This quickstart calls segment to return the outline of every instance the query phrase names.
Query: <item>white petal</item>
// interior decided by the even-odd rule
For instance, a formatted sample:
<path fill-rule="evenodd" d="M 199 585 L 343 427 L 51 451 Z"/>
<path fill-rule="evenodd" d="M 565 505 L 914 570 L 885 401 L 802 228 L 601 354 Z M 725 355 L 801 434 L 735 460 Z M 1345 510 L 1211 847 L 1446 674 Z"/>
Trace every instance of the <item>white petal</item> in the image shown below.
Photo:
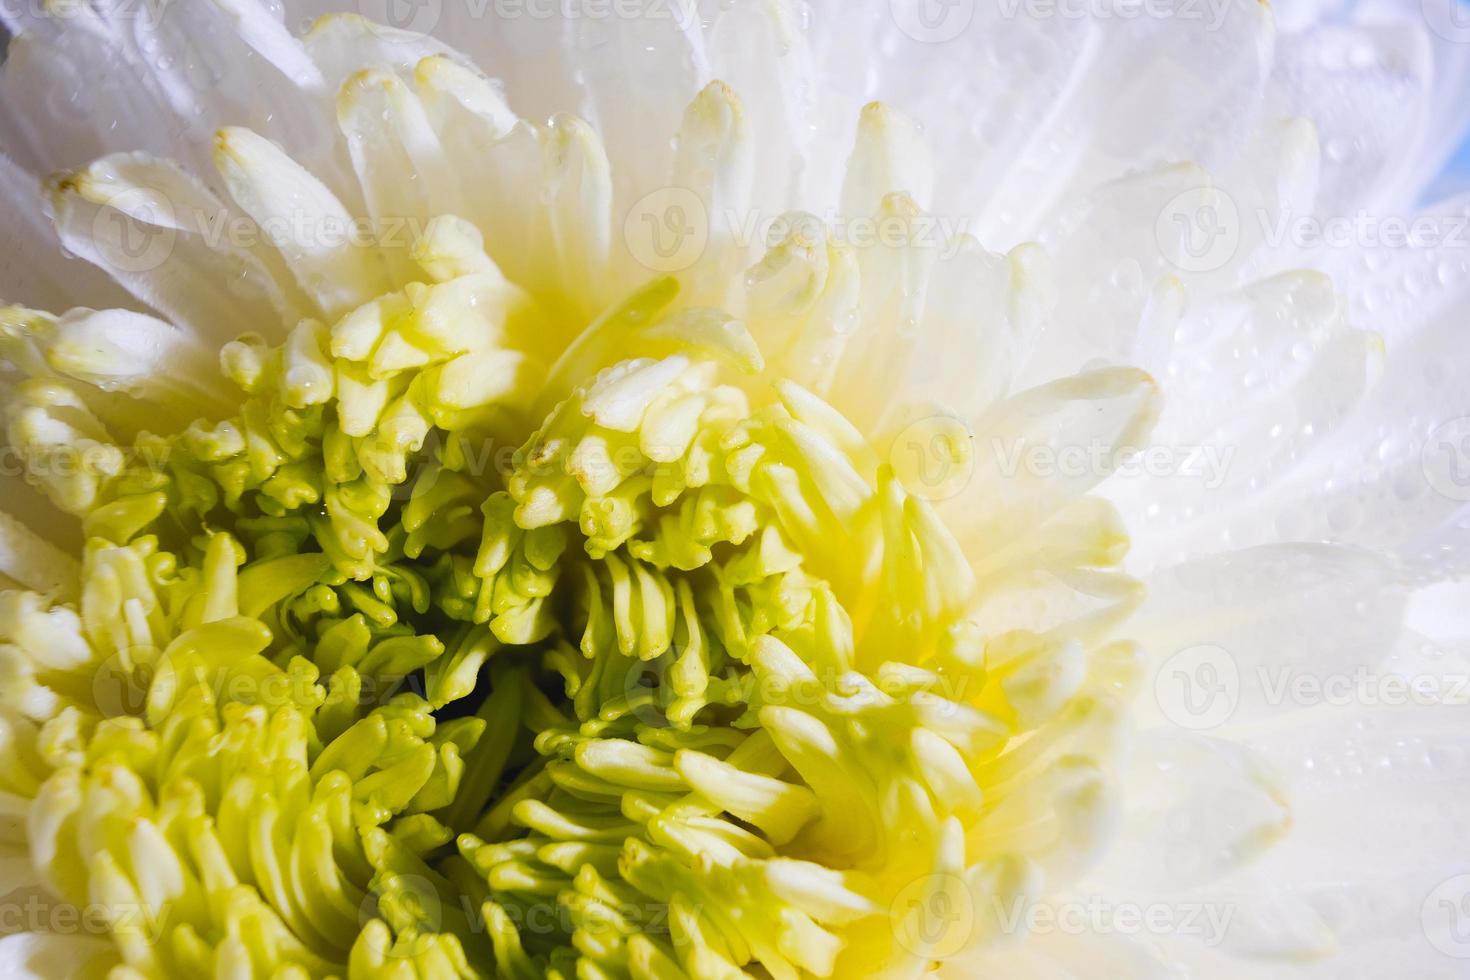
<path fill-rule="evenodd" d="M 118 959 L 109 942 L 102 938 L 54 933 L 22 932 L 0 938 L 0 976 L 5 980 L 48 980 L 61 976 L 72 977 L 78 980 L 100 980 Z"/>
<path fill-rule="evenodd" d="M 1350 439 L 1363 394 L 1374 384 L 1383 364 L 1382 340 L 1349 324 L 1329 280 L 1316 273 L 1292 273 L 1255 284 L 1232 299 L 1213 302 L 1181 321 L 1166 378 L 1192 396 L 1170 400 L 1160 421 L 1152 456 L 1140 457 L 1139 465 L 1107 490 L 1125 510 L 1148 511 L 1154 518 L 1139 528 L 1137 552 L 1144 565 L 1173 562 L 1226 547 L 1314 537 L 1312 525 L 1322 524 L 1318 482 L 1305 492 L 1294 486 L 1304 463 L 1326 450 L 1338 433 Z M 1287 521 L 1283 502 L 1296 499 L 1319 512 L 1300 528 Z"/>
<path fill-rule="evenodd" d="M 927 141 L 920 127 L 911 119 L 883 103 L 873 102 L 863 108 L 858 126 L 856 141 L 844 181 L 841 208 L 849 216 L 864 216 L 877 212 L 884 196 L 897 192 L 905 193 L 923 209 L 932 201 L 933 166 Z"/>
<path fill-rule="evenodd" d="M 141 60 L 128 37 L 128 18 L 102 21 L 88 5 L 77 7 L 87 15 L 52 23 L 45 37 L 29 33 L 10 42 L 0 82 L 0 116 L 7 119 L 3 132 L 21 137 L 17 143 L 4 148 L 23 165 L 37 173 L 80 165 L 112 149 L 141 149 L 163 156 L 187 156 L 190 146 L 176 129 L 179 120 L 152 79 L 152 69 Z M 65 31 L 55 31 L 56 23 L 65 23 Z M 119 134 L 126 134 L 125 146 L 120 146 Z"/>
<path fill-rule="evenodd" d="M 981 853 L 1013 853 L 1025 856 L 1061 880 L 1069 880 L 1097 860 L 1105 849 L 1116 826 L 1120 801 L 1115 794 L 1117 788 L 1091 760 L 1067 756 L 1045 770 L 1031 774 L 1008 789 L 1003 798 L 989 798 L 985 816 L 968 830 L 969 846 Z"/>
<path fill-rule="evenodd" d="M 219 9 L 230 17 L 235 35 L 301 89 L 309 91 L 325 91 L 326 85 L 324 78 L 301 44 L 284 24 L 259 0 L 213 0 Z"/>
<path fill-rule="evenodd" d="M 208 0 L 193 3 L 160 5 L 157 16 L 140 18 L 134 22 L 136 43 L 187 128 L 190 155 L 178 158 L 200 175 L 212 175 L 210 135 L 222 125 L 247 126 L 282 145 L 340 195 L 347 172 L 345 156 L 330 127 L 333 94 L 314 62 L 266 0 Z"/>
<path fill-rule="evenodd" d="M 555 116 L 544 141 L 548 226 L 559 279 L 559 290 L 567 306 L 585 322 L 611 300 L 611 283 L 606 281 L 611 242 L 610 213 L 612 193 L 608 161 L 599 139 L 585 122 L 570 116 Z"/>
<path fill-rule="evenodd" d="M 666 137 L 675 132 L 690 100 L 712 77 L 704 55 L 699 16 L 694 0 L 637 0 L 618 17 L 575 16 L 562 20 L 558 46 L 572 56 L 571 75 L 580 91 L 579 101 L 560 107 L 579 113 L 602 139 L 612 171 L 614 208 L 620 220 L 643 196 L 666 183 L 673 153 Z M 521 73 L 511 81 L 513 95 L 540 83 L 540 72 L 531 77 Z M 492 68 L 504 61 L 488 61 Z"/>
<path fill-rule="evenodd" d="M 941 509 L 962 541 L 985 541 L 990 548 L 1035 527 L 1052 514 L 1111 475 L 1121 448 L 1145 446 L 1159 409 L 1159 387 L 1151 377 L 1134 369 L 1110 368 L 1081 374 L 1024 391 L 996 404 L 967 426 L 973 444 L 957 447 L 961 454 L 950 462 L 963 468 L 967 449 L 973 469 L 959 490 L 942 502 Z M 921 443 L 919 452 L 934 453 L 933 447 Z"/>
<path fill-rule="evenodd" d="M 1291 799 L 1286 786 L 1261 755 L 1227 741 L 1183 734 L 1161 733 L 1141 736 L 1133 745 L 1121 779 L 1125 807 L 1119 834 L 1101 866 L 1092 871 L 1089 879 L 1135 890 L 1164 892 L 1181 891 L 1213 881 L 1254 860 L 1285 836 L 1291 826 Z"/>
<path fill-rule="evenodd" d="M 507 103 L 499 85 L 472 67 L 467 66 L 446 55 L 434 55 L 417 62 L 414 73 L 419 92 L 431 117 L 440 128 L 441 140 L 450 135 L 443 127 L 450 121 L 445 117 L 452 107 L 458 107 L 483 126 L 482 138 L 492 141 L 506 136 L 519 120 Z"/>
<path fill-rule="evenodd" d="M 915 407 L 905 414 L 918 418 L 943 412 L 958 417 L 976 417 L 1009 391 L 1037 329 L 1033 309 L 1047 305 L 1051 286 L 1045 254 L 1036 246 L 1023 246 L 1004 256 L 988 252 L 967 235 L 946 242 L 932 271 L 922 319 L 910 340 L 915 348 L 906 380 L 893 399 L 910 398 Z M 948 367 L 957 363 L 971 366 L 964 372 L 952 372 Z"/>
<path fill-rule="evenodd" d="M 554 299 L 559 288 L 544 209 L 538 195 L 527 194 L 524 189 L 541 185 L 546 171 L 541 128 L 518 120 L 493 81 L 447 57 L 435 56 L 420 61 L 415 71 L 418 92 L 458 183 L 463 216 L 473 222 L 484 236 L 487 251 L 507 277 L 542 299 Z"/>
<path fill-rule="evenodd" d="M 934 230 L 908 195 L 900 193 L 885 197 L 876 214 L 876 241 L 855 242 L 859 269 L 861 322 L 843 341 L 842 359 L 835 369 L 836 382 L 828 393 L 834 405 L 864 432 L 875 433 L 883 429 L 893 402 L 908 396 L 900 380 L 909 370 L 919 349 L 912 341 L 924 322 L 929 284 L 939 252 L 933 239 Z"/>
<path fill-rule="evenodd" d="M 58 318 L 55 335 L 46 357 L 53 369 L 106 391 L 120 391 L 142 400 L 166 404 L 184 400 L 187 412 L 226 410 L 230 403 L 224 379 L 220 376 L 217 353 L 185 330 L 156 318 L 125 310 L 96 311 L 79 307 Z"/>
<path fill-rule="evenodd" d="M 89 264 L 64 253 L 55 237 L 55 228 L 44 212 L 42 181 L 23 170 L 0 152 L 0 300 L 42 309 L 59 310 L 82 304 L 101 306 L 124 306 L 136 302 L 109 277 Z"/>
<path fill-rule="evenodd" d="M 351 76 L 343 86 L 338 98 L 338 119 L 392 278 L 400 285 L 416 278 L 407 250 L 433 217 L 457 211 L 458 189 L 442 149 L 417 96 L 400 78 L 382 70 L 366 70 Z"/>
<path fill-rule="evenodd" d="M 749 4 L 721 5 L 708 29 L 706 48 L 711 73 L 738 92 L 747 110 L 756 159 L 762 164 L 756 171 L 753 201 L 758 213 L 772 219 L 793 205 L 816 209 L 835 202 L 835 187 L 829 187 L 821 197 L 796 200 L 793 196 L 802 179 L 803 161 L 809 149 L 811 103 L 815 88 L 814 67 L 799 25 L 799 13 L 789 0 L 763 0 Z"/>
<path fill-rule="evenodd" d="M 1148 600 L 1128 631 L 1144 645 L 1151 663 L 1138 704 L 1141 723 L 1152 720 L 1190 730 L 1210 731 L 1265 718 L 1278 719 L 1304 707 L 1296 693 L 1302 683 L 1339 684 L 1358 671 L 1381 671 L 1402 620 L 1405 596 L 1388 562 L 1361 550 L 1319 545 L 1277 545 L 1227 553 L 1173 567 L 1149 577 Z"/>
<path fill-rule="evenodd" d="M 1433 56 L 1426 25 L 1404 17 L 1391 23 L 1330 26 L 1281 38 L 1272 85 L 1271 109 L 1274 114 L 1307 116 L 1316 124 L 1330 166 L 1323 175 L 1321 199 L 1322 214 L 1351 215 L 1359 208 L 1399 207 L 1414 204 L 1409 174 L 1420 166 L 1414 157 L 1425 135 L 1444 126 L 1444 121 L 1428 117 L 1432 101 Z"/>
<path fill-rule="evenodd" d="M 76 593 L 80 575 L 80 566 L 74 558 L 55 544 L 44 539 L 31 528 L 35 526 L 28 520 L 19 520 L 7 510 L 0 512 L 0 570 L 6 578 L 26 588 L 49 594 L 72 595 Z M 5 487 L 9 491 L 17 488 Z"/>
<path fill-rule="evenodd" d="M 282 321 L 299 319 L 300 308 L 293 305 L 294 282 L 288 293 L 257 252 L 258 229 L 243 226 L 207 189 L 173 165 L 144 156 L 123 154 L 105 158 L 80 171 L 51 180 L 53 216 L 62 242 L 71 251 L 108 272 L 140 300 L 205 337 L 221 343 L 243 332 L 273 332 Z M 242 245 L 230 240 L 241 235 Z"/>
<path fill-rule="evenodd" d="M 1036 916 L 1040 927 L 1024 937 L 1020 944 L 981 949 L 973 954 L 956 956 L 941 964 L 934 976 L 940 980 L 1008 980 L 1021 977 L 1044 977 L 1048 980 L 1096 980 L 1100 978 L 1138 980 L 1172 980 L 1176 975 L 1167 962 L 1145 938 L 1109 932 L 1106 928 L 1078 932 L 1075 924 L 1061 925 L 1055 918 L 1056 913 L 1087 915 L 1087 898 L 1072 902 L 1064 899 L 1037 903 L 1042 911 Z"/>
<path fill-rule="evenodd" d="M 702 221 L 708 235 L 695 267 L 686 275 L 690 305 L 710 304 L 724 306 L 729 302 L 750 243 L 743 241 L 743 218 L 748 215 L 753 171 L 752 149 L 743 104 L 729 87 L 718 81 L 704 88 L 687 109 L 675 141 L 671 186 L 675 193 L 691 192 L 704 214 L 689 216 Z M 684 205 L 682 201 L 673 198 L 655 202 L 642 229 L 625 225 L 625 235 L 644 234 L 662 237 L 673 214 L 667 208 Z M 647 256 L 635 250 L 634 259 L 643 259 Z M 655 249 L 650 253 L 657 258 L 661 253 Z M 662 241 L 655 237 L 649 245 Z M 625 243 L 633 250 L 634 241 Z"/>
<path fill-rule="evenodd" d="M 1052 208 L 1101 181 L 1140 169 L 1191 158 L 1213 168 L 1237 153 L 1258 120 L 1275 38 L 1269 10 L 1253 0 L 1235 0 L 1189 16 L 1182 2 L 1157 8 L 1155 17 L 1030 16 L 1025 9 L 954 4 L 949 17 L 929 18 L 944 35 L 913 43 L 881 79 L 883 94 L 930 124 L 943 162 L 935 210 L 975 215 L 970 231 L 988 247 L 1004 249 L 1030 236 Z M 954 97 L 931 113 L 925 110 L 950 92 L 978 91 L 985 95 L 980 113 L 974 112 L 974 98 Z M 909 36 L 925 29 L 909 13 Z M 983 66 L 977 79 L 970 65 Z M 903 38 L 890 46 L 903 51 Z"/>
<path fill-rule="evenodd" d="M 378 256 L 361 239 L 359 225 L 328 188 L 273 144 L 247 129 L 228 128 L 217 134 L 215 160 L 233 200 L 264 229 L 276 229 L 271 236 L 302 289 L 314 298 L 321 312 L 331 320 L 388 290 L 389 286 Z"/>
<path fill-rule="evenodd" d="M 1278 526 L 1294 536 L 1331 539 L 1395 552 L 1424 577 L 1456 574 L 1465 567 L 1470 471 L 1463 438 L 1470 430 L 1470 391 L 1459 382 L 1470 363 L 1470 351 L 1463 342 L 1463 314 L 1470 292 L 1470 197 L 1437 204 L 1412 216 L 1425 236 L 1422 247 L 1396 247 L 1381 239 L 1337 257 L 1334 272 L 1345 287 L 1354 317 L 1382 331 L 1387 349 L 1382 377 L 1363 401 L 1356 415 L 1334 432 L 1297 468 L 1295 478 L 1273 501 L 1269 518 L 1254 525 Z"/>
<path fill-rule="evenodd" d="M 424 58 L 436 55 L 450 56 L 461 61 L 466 60 L 446 44 L 420 32 L 401 30 L 356 14 L 333 12 L 315 21 L 301 39 L 309 55 L 321 73 L 327 93 L 335 93 L 356 73 L 371 70 L 387 70 L 406 80 L 411 77 L 415 65 Z M 439 5 L 426 5 L 422 9 L 431 14 Z"/>

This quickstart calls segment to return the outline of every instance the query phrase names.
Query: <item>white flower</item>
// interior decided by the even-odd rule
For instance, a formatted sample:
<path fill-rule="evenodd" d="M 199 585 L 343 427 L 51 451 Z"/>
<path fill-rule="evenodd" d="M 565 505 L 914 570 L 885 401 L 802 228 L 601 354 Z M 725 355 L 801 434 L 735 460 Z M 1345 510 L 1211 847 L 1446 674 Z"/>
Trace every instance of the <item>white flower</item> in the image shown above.
<path fill-rule="evenodd" d="M 849 977 L 1459 976 L 1470 880 L 1458 849 L 1470 810 L 1464 598 L 1469 398 L 1458 336 L 1470 274 L 1469 202 L 1420 200 L 1460 136 L 1470 49 L 1449 0 L 1332 11 L 1217 2 L 863 4 L 663 0 L 362 5 L 413 30 L 252 0 L 98 1 L 0 9 L 14 32 L 0 84 L 0 332 L 7 446 L 0 552 L 0 858 L 2 952 L 19 976 L 164 976 Z"/>

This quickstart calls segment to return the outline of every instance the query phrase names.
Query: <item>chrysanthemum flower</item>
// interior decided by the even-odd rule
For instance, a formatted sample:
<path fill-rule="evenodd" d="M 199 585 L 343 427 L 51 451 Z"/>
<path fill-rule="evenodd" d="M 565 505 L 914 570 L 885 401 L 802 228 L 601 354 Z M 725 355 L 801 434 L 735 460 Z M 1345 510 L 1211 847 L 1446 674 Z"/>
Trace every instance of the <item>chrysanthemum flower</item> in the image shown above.
<path fill-rule="evenodd" d="M 1456 975 L 1470 741 L 1456 652 L 1422 631 L 1453 623 L 1464 562 L 1462 324 L 1468 256 L 1463 203 L 1409 211 L 1454 144 L 1468 63 L 1450 8 L 1425 4 L 1426 23 L 1378 10 L 1326 24 L 1250 1 L 1118 8 L 815 3 L 422 4 L 402 9 L 411 30 L 252 0 L 103 1 L 0 11 L 15 31 L 3 72 L 0 289 L 7 470 L 0 536 L 0 761 L 7 976 L 444 978 L 1053 977 Z M 1429 222 L 1435 241 L 1310 237 L 1354 209 Z"/>

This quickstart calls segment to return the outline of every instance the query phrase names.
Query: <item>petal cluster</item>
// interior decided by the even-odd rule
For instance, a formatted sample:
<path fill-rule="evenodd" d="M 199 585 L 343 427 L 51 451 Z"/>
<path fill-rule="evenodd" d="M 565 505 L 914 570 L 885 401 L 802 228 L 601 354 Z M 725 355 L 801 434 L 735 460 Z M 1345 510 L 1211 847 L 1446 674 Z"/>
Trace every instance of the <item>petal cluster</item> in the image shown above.
<path fill-rule="evenodd" d="M 914 417 L 863 396 L 894 376 L 877 333 L 886 319 L 912 320 L 913 276 L 932 259 L 914 242 L 855 248 L 805 217 L 748 274 L 739 319 L 720 308 L 743 291 L 719 247 L 676 277 L 656 277 L 600 308 L 612 275 L 586 204 L 606 191 L 607 165 L 595 135 L 572 119 L 539 131 L 499 117 L 493 88 L 457 61 L 430 54 L 411 73 L 361 72 L 345 79 L 338 112 L 376 231 L 367 242 L 294 235 L 276 249 L 220 254 L 184 219 L 218 202 L 183 172 L 140 156 L 111 157 L 51 183 L 63 240 L 103 212 L 156 229 L 167 201 L 169 267 L 208 277 L 217 262 L 276 272 L 257 279 L 291 327 L 262 323 L 219 347 L 220 383 L 177 364 L 212 357 L 206 337 L 140 313 L 6 309 L 0 319 L 7 360 L 24 376 L 10 394 L 7 434 L 35 484 L 81 521 L 86 546 L 54 591 L 5 593 L 5 792 L 29 802 L 25 837 L 43 884 L 67 900 L 106 908 L 121 975 L 706 977 L 908 975 L 987 938 L 983 921 L 932 930 L 934 903 L 1008 901 L 1087 864 L 1113 809 L 1109 768 L 1135 655 L 1110 629 L 1125 609 L 1059 626 L 981 625 L 973 612 L 1029 574 L 1028 548 L 986 551 L 980 533 L 961 539 L 894 456 L 893 429 Z M 433 178 L 431 111 L 438 97 L 490 128 L 495 153 L 538 145 L 546 255 L 514 258 L 514 243 L 448 211 L 454 200 L 400 200 L 456 185 Z M 214 160 L 232 201 L 261 228 L 303 211 L 313 231 L 351 220 L 336 194 L 262 137 L 234 128 L 217 134 Z M 718 170 L 706 193 L 741 180 L 739 99 L 714 85 L 690 107 L 680 147 Z M 1115 570 L 1127 544 L 1105 504 L 1072 509 L 1045 561 Z M 886 110 L 870 108 L 854 166 L 853 193 L 897 179 L 918 144 Z M 1106 373 L 1026 396 L 1042 407 L 1148 389 L 1147 376 Z M 398 244 L 383 219 L 445 207 Z M 921 212 L 901 193 L 874 202 L 909 229 Z"/>

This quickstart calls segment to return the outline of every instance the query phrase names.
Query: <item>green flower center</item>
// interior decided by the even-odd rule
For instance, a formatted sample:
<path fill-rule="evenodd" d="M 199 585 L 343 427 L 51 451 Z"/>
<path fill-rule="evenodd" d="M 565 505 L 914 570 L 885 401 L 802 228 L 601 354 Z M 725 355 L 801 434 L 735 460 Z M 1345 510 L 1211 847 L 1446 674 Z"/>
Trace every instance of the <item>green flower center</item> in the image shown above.
<path fill-rule="evenodd" d="M 964 618 L 976 587 L 969 563 L 927 502 L 909 494 L 842 415 L 796 385 L 766 376 L 750 334 L 715 311 L 679 309 L 673 280 L 656 281 L 608 312 L 551 360 L 530 302 L 485 260 L 474 231 L 446 217 L 414 249 L 426 277 L 327 326 L 306 320 L 277 348 L 248 337 L 226 347 L 221 362 L 245 398 L 225 419 L 124 441 L 107 432 L 80 391 L 66 327 L 30 310 L 5 312 L 8 357 L 39 366 L 15 391 L 9 438 L 26 451 L 31 477 L 82 519 L 87 542 L 79 596 L 68 606 L 10 593 L 8 615 L 38 736 L 12 739 L 6 789 L 34 799 L 30 844 L 53 890 L 73 901 L 105 904 L 123 961 L 144 975 L 202 975 L 232 968 L 258 976 L 783 977 L 866 974 L 940 959 L 985 931 L 974 917 L 928 921 L 931 910 L 971 902 L 976 866 L 996 890 L 1023 876 L 1004 856 L 1057 833 L 1046 800 L 1023 793 L 1022 772 L 1042 765 L 1077 800 L 1096 790 L 1095 766 L 1052 766 L 1066 744 L 1040 737 L 1019 757 L 1000 750 L 1082 689 L 1087 672 L 1123 671 L 1121 655 L 1086 664 L 1075 645 L 1022 633 L 984 639 Z M 61 466 L 84 448 L 89 466 Z"/>

